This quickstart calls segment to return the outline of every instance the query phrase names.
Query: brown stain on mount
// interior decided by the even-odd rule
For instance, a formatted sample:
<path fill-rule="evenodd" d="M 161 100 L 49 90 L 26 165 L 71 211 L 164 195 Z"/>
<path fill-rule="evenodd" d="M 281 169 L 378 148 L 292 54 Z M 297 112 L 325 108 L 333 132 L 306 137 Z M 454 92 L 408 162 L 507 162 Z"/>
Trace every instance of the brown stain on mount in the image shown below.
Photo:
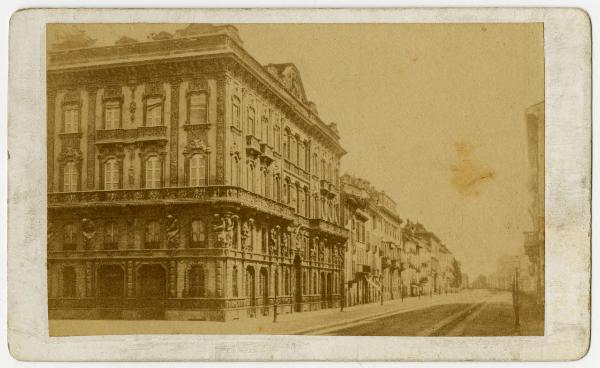
<path fill-rule="evenodd" d="M 458 162 L 454 164 L 450 165 L 451 178 L 451 182 L 454 188 L 461 194 L 465 196 L 480 196 L 482 183 L 488 181 L 495 179 L 496 175 L 495 171 L 483 165 L 477 158 L 473 157 L 473 153 L 475 148 L 473 145 L 463 142 L 455 143 L 455 151 L 458 158 Z"/>

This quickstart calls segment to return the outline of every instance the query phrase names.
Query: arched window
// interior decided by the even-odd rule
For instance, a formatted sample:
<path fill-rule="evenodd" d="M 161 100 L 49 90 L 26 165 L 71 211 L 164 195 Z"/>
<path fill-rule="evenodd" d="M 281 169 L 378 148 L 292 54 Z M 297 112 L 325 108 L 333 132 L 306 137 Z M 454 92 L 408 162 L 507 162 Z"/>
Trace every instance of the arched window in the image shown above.
<path fill-rule="evenodd" d="M 208 122 L 208 111 L 207 107 L 208 103 L 207 94 L 205 93 L 194 93 L 189 96 L 189 124 L 204 124 Z"/>
<path fill-rule="evenodd" d="M 273 182 L 273 198 L 278 201 L 281 201 L 280 186 L 280 177 L 278 176 L 276 176 L 274 181 Z"/>
<path fill-rule="evenodd" d="M 65 298 L 75 298 L 77 293 L 76 292 L 76 272 L 72 266 L 67 266 L 62 269 L 62 296 Z"/>
<path fill-rule="evenodd" d="M 207 238 L 206 230 L 206 226 L 204 222 L 200 220 L 192 220 L 190 226 L 190 248 L 196 248 L 205 247 Z"/>
<path fill-rule="evenodd" d="M 155 189 L 161 187 L 161 163 L 159 157 L 153 156 L 146 160 L 145 167 L 145 188 L 151 188 Z"/>
<path fill-rule="evenodd" d="M 269 140 L 269 126 L 267 117 L 263 116 L 262 118 L 261 125 L 261 139 L 262 139 L 264 143 L 270 143 Z"/>
<path fill-rule="evenodd" d="M 207 169 L 206 160 L 206 156 L 202 154 L 194 154 L 189 161 L 189 186 L 202 186 L 207 184 L 206 181 L 207 176 L 206 173 Z"/>
<path fill-rule="evenodd" d="M 308 294 L 308 285 L 309 281 L 307 278 L 307 271 L 304 271 L 303 275 L 303 279 L 302 283 L 303 287 L 303 294 L 306 295 Z"/>
<path fill-rule="evenodd" d="M 257 194 L 262 195 L 264 194 L 262 192 L 264 188 L 263 182 L 265 173 L 264 172 L 264 171 L 261 172 L 259 167 L 259 170 L 258 175 L 256 175 L 257 182 L 255 187 L 256 191 Z"/>
<path fill-rule="evenodd" d="M 321 178 L 322 180 L 326 180 L 326 167 L 325 160 L 323 159 L 321 159 L 320 168 L 321 166 Z"/>
<path fill-rule="evenodd" d="M 145 234 L 145 238 L 144 245 L 145 249 L 155 249 L 159 248 L 160 244 L 160 224 L 156 221 L 150 221 L 146 223 Z"/>
<path fill-rule="evenodd" d="M 288 131 L 285 132 L 284 150 L 284 154 L 286 159 L 291 160 L 291 139 L 290 132 Z"/>
<path fill-rule="evenodd" d="M 255 188 L 255 181 L 254 166 L 252 163 L 248 163 L 247 166 L 247 189 L 250 191 L 254 192 Z"/>
<path fill-rule="evenodd" d="M 146 126 L 150 127 L 155 126 L 159 126 L 163 125 L 162 118 L 162 99 L 158 97 L 147 98 L 146 105 Z"/>
<path fill-rule="evenodd" d="M 304 142 L 300 142 L 299 144 L 298 161 L 298 165 L 301 169 L 305 169 L 305 144 Z"/>
<path fill-rule="evenodd" d="M 64 167 L 63 178 L 63 192 L 73 192 L 77 191 L 78 185 L 78 175 L 79 175 L 77 166 L 75 162 L 70 161 L 66 163 Z"/>
<path fill-rule="evenodd" d="M 312 172 L 315 174 L 319 173 L 318 172 L 318 157 L 317 153 L 314 153 L 313 156 L 313 165 Z"/>
<path fill-rule="evenodd" d="M 205 276 L 203 267 L 199 265 L 194 265 L 190 267 L 188 275 L 188 280 L 189 284 L 188 295 L 191 297 L 205 297 Z"/>
<path fill-rule="evenodd" d="M 119 189 L 120 184 L 119 179 L 119 164 L 116 159 L 110 159 L 105 162 L 104 167 L 104 190 L 114 190 Z"/>
<path fill-rule="evenodd" d="M 266 254 L 268 249 L 268 233 L 267 229 L 263 227 L 263 228 L 260 229 L 261 239 L 261 249 L 262 253 Z"/>
<path fill-rule="evenodd" d="M 233 126 L 238 129 L 241 129 L 240 122 L 241 124 L 241 117 L 240 100 L 237 96 L 233 96 L 232 99 L 232 112 Z"/>
<path fill-rule="evenodd" d="M 248 108 L 247 127 L 247 134 L 250 135 L 256 136 L 255 123 L 255 112 L 254 108 L 250 107 Z"/>
<path fill-rule="evenodd" d="M 264 190 L 263 195 L 268 198 L 270 198 L 270 185 L 271 187 L 270 180 L 270 176 L 268 171 L 267 173 L 266 169 L 263 173 L 263 180 Z"/>
<path fill-rule="evenodd" d="M 72 251 L 76 249 L 76 231 L 75 226 L 73 223 L 69 223 L 64 226 L 63 231 L 63 248 L 62 246 L 63 251 Z"/>
<path fill-rule="evenodd" d="M 237 266 L 233 266 L 232 275 L 232 291 L 233 297 L 237 297 L 239 296 L 238 285 L 238 280 L 239 276 L 238 274 L 238 270 Z"/>
<path fill-rule="evenodd" d="M 275 125 L 274 130 L 274 140 L 275 150 L 278 152 L 280 152 L 281 148 L 281 138 L 280 134 L 281 134 L 279 125 Z"/>
<path fill-rule="evenodd" d="M 231 157 L 231 185 L 235 186 L 239 186 L 240 185 L 239 180 L 239 160 L 237 156 L 233 155 Z"/>
<path fill-rule="evenodd" d="M 104 231 L 104 249 L 110 250 L 113 249 L 117 249 L 118 245 L 118 225 L 112 221 L 105 224 Z"/>
<path fill-rule="evenodd" d="M 298 149 L 298 145 L 297 141 L 295 137 L 291 137 L 290 150 L 290 155 L 289 160 L 294 163 L 296 164 L 297 162 Z"/>

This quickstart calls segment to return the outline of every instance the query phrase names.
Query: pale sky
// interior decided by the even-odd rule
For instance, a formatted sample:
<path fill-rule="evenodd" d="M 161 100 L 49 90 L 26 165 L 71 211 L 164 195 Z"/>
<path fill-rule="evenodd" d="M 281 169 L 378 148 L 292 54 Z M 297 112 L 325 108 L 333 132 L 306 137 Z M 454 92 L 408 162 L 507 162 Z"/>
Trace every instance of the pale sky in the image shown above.
<path fill-rule="evenodd" d="M 308 98 L 316 103 L 321 118 L 326 122 L 336 122 L 347 154 L 342 160 L 342 171 L 363 177 L 396 200 L 401 218 L 420 222 L 440 237 L 471 276 L 493 272 L 500 256 L 522 251 L 523 233 L 532 227 L 527 208 L 532 201 L 527 189 L 528 176 L 527 143 L 524 115 L 525 108 L 544 100 L 543 29 L 541 24 L 433 24 L 348 24 L 344 25 L 286 24 L 237 24 L 245 49 L 262 64 L 292 62 L 298 67 Z M 90 25 L 82 28 L 100 44 L 111 44 L 122 35 L 126 34 L 141 41 L 150 32 L 179 29 L 185 25 L 157 25 L 136 27 L 129 25 Z"/>

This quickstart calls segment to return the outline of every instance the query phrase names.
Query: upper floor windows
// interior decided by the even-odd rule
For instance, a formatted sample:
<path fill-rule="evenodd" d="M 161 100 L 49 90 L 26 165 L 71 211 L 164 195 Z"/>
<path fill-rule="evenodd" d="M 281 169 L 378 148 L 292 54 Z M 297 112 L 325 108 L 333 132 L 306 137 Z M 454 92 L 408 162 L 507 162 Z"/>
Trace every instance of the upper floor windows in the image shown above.
<path fill-rule="evenodd" d="M 117 249 L 118 233 L 118 227 L 116 223 L 111 221 L 106 224 L 105 223 L 104 234 L 104 249 L 110 250 L 113 249 Z"/>
<path fill-rule="evenodd" d="M 162 173 L 162 167 L 160 159 L 156 156 L 152 156 L 146 160 L 145 165 L 145 188 L 151 188 L 155 189 L 161 187 Z"/>
<path fill-rule="evenodd" d="M 193 220 L 190 225 L 190 248 L 197 248 L 206 246 L 207 235 L 206 230 L 206 226 L 204 222 L 200 220 Z"/>
<path fill-rule="evenodd" d="M 261 120 L 261 139 L 266 143 L 270 143 L 269 140 L 269 123 L 267 117 L 265 117 L 263 116 Z"/>
<path fill-rule="evenodd" d="M 104 108 L 104 129 L 108 130 L 117 129 L 121 126 L 121 106 L 119 101 L 110 101 L 105 103 Z"/>
<path fill-rule="evenodd" d="M 63 178 L 63 192 L 74 192 L 78 190 L 78 183 L 79 179 L 78 166 L 75 162 L 70 161 L 64 165 Z"/>
<path fill-rule="evenodd" d="M 255 112 L 254 108 L 250 107 L 248 108 L 247 125 L 247 134 L 250 135 L 256 135 L 255 124 Z"/>
<path fill-rule="evenodd" d="M 63 231 L 63 251 L 71 251 L 76 249 L 76 229 L 74 224 L 73 223 L 69 223 L 64 226 Z"/>
<path fill-rule="evenodd" d="M 104 190 L 114 190 L 119 189 L 120 185 L 120 171 L 119 164 L 116 159 L 110 159 L 105 162 L 104 167 Z"/>
<path fill-rule="evenodd" d="M 194 93 L 189 96 L 189 124 L 204 124 L 208 122 L 208 97 L 206 93 L 201 92 L 199 93 Z"/>
<path fill-rule="evenodd" d="M 233 155 L 231 157 L 231 185 L 236 186 L 240 186 L 240 168 L 239 159 L 237 156 Z"/>
<path fill-rule="evenodd" d="M 280 152 L 281 148 L 281 136 L 280 127 L 279 125 L 275 125 L 274 130 L 274 142 L 275 150 L 278 152 Z"/>
<path fill-rule="evenodd" d="M 150 221 L 146 223 L 144 243 L 144 247 L 147 249 L 155 249 L 159 248 L 160 242 L 160 224 L 156 221 Z"/>
<path fill-rule="evenodd" d="M 163 125 L 163 103 L 162 98 L 158 97 L 149 97 L 146 102 L 146 114 L 145 125 L 150 127 L 155 126 L 159 126 Z"/>
<path fill-rule="evenodd" d="M 206 185 L 207 171 L 206 156 L 202 154 L 195 154 L 190 158 L 189 167 L 190 172 L 189 175 L 189 186 L 199 186 Z"/>
<path fill-rule="evenodd" d="M 238 129 L 241 129 L 241 117 L 240 100 L 237 96 L 233 96 L 232 99 L 232 122 L 234 127 Z"/>
<path fill-rule="evenodd" d="M 72 104 L 68 104 L 64 106 L 63 129 L 63 133 L 79 133 L 79 123 L 80 109 L 78 104 Z"/>

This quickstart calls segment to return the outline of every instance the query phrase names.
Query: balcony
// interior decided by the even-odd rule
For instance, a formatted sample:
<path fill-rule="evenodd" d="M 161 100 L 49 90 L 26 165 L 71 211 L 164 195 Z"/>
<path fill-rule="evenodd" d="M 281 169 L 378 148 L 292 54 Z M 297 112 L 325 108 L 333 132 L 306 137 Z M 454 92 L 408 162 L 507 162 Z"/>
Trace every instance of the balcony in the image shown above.
<path fill-rule="evenodd" d="M 70 208 L 101 207 L 119 205 L 128 205 L 137 206 L 152 205 L 175 204 L 221 203 L 249 207 L 273 215 L 291 220 L 297 219 L 297 215 L 292 207 L 286 205 L 255 194 L 239 187 L 223 186 L 208 186 L 204 187 L 185 187 L 154 189 L 120 190 L 102 191 L 92 191 L 48 193 L 48 208 Z"/>
<path fill-rule="evenodd" d="M 156 140 L 167 140 L 167 127 L 163 125 L 161 126 L 154 126 L 150 127 L 144 126 L 137 128 L 137 140 L 147 141 Z"/>
<path fill-rule="evenodd" d="M 167 140 L 167 126 L 154 126 L 152 127 L 141 127 L 130 129 L 121 129 L 99 130 L 96 131 L 96 144 L 101 144 L 122 143 L 140 141 Z"/>
<path fill-rule="evenodd" d="M 247 135 L 246 138 L 246 151 L 249 155 L 254 156 L 260 156 L 261 154 L 260 142 L 259 141 L 255 136 L 251 135 Z"/>
<path fill-rule="evenodd" d="M 328 234 L 341 239 L 347 239 L 349 236 L 349 231 L 346 229 L 337 225 L 328 222 L 322 219 L 310 219 L 310 227 L 315 230 L 328 233 Z"/>
<path fill-rule="evenodd" d="M 261 160 L 267 164 L 267 165 L 273 162 L 274 158 L 273 151 L 272 147 L 265 143 L 262 143 L 261 145 L 260 143 Z"/>

